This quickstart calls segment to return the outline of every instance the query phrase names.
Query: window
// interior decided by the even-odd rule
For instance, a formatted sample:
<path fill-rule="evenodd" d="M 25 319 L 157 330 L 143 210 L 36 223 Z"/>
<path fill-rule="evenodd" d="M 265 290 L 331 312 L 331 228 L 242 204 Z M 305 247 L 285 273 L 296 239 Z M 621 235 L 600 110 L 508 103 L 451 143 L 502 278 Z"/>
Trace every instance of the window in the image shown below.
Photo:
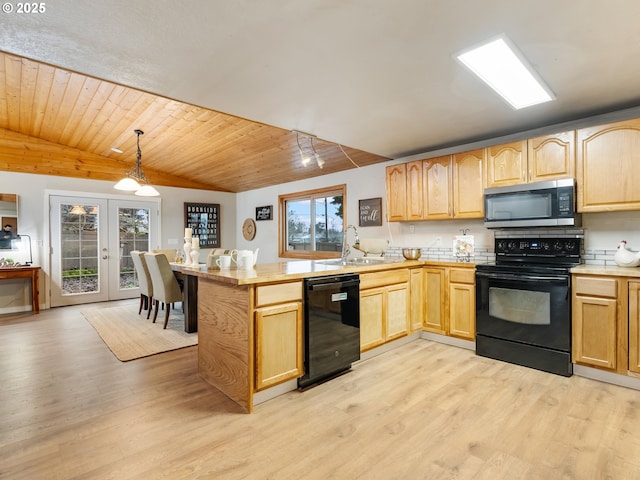
<path fill-rule="evenodd" d="M 279 196 L 279 220 L 280 224 L 279 253 L 281 257 L 314 259 L 329 258 L 336 258 L 341 255 L 343 226 L 345 221 L 343 206 L 346 202 L 346 185 L 339 185 L 333 187 L 284 195 Z"/>

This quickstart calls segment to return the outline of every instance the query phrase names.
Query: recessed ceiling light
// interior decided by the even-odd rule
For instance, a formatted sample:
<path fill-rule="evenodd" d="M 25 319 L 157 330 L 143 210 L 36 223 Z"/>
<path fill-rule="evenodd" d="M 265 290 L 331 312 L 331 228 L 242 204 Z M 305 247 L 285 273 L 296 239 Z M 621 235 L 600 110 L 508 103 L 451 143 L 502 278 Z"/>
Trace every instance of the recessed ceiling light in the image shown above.
<path fill-rule="evenodd" d="M 505 36 L 502 36 L 476 48 L 467 50 L 457 55 L 458 59 L 507 101 L 514 109 L 519 109 L 553 100 L 554 96 L 532 68 L 528 65 L 523 57 Z"/>
<path fill-rule="evenodd" d="M 120 149 L 116 147 L 112 147 L 111 150 L 116 153 L 119 153 L 120 154 L 124 152 Z"/>

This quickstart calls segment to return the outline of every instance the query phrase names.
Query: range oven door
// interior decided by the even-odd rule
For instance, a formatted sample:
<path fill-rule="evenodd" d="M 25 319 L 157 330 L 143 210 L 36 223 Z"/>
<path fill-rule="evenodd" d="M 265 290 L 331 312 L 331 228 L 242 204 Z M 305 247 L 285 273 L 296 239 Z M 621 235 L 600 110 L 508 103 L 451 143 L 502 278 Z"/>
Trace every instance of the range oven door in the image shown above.
<path fill-rule="evenodd" d="M 570 274 L 532 274 L 477 271 L 476 276 L 476 331 L 478 335 L 567 352 L 571 350 L 570 276 Z"/>

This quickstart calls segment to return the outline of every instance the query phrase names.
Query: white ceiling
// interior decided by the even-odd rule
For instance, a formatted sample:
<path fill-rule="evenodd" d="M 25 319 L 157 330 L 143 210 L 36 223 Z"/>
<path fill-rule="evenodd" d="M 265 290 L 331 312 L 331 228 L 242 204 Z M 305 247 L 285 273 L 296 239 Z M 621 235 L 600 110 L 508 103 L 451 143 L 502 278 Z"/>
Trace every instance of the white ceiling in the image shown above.
<path fill-rule="evenodd" d="M 105 0 L 95 2 L 44 2 L 46 13 L 1 13 L 0 50 L 193 104 L 286 129 L 302 130 L 327 140 L 391 158 L 513 133 L 609 111 L 640 105 L 640 2 L 636 0 L 440 0 L 181 0 Z M 454 59 L 454 53 L 503 33 L 515 43 L 558 97 L 555 101 L 516 112 Z"/>

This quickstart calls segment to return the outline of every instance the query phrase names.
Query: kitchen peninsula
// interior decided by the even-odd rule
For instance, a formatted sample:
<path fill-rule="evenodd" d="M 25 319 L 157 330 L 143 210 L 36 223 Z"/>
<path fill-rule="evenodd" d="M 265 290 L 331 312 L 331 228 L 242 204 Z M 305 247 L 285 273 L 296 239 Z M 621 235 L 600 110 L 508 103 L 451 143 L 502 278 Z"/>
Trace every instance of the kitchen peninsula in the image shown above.
<path fill-rule="evenodd" d="M 198 365 L 201 376 L 236 402 L 247 412 L 252 412 L 255 393 L 297 378 L 302 375 L 303 280 L 307 278 L 340 273 L 359 273 L 361 277 L 361 288 L 370 287 L 379 288 L 384 282 L 404 281 L 404 290 L 397 298 L 405 302 L 407 313 L 409 306 L 408 287 L 410 270 L 423 267 L 424 261 L 387 261 L 353 266 L 338 266 L 319 261 L 296 261 L 257 265 L 253 270 L 207 270 L 203 265 L 199 268 L 185 267 L 180 268 L 183 275 L 198 276 Z M 405 325 L 409 322 L 405 314 Z"/>

